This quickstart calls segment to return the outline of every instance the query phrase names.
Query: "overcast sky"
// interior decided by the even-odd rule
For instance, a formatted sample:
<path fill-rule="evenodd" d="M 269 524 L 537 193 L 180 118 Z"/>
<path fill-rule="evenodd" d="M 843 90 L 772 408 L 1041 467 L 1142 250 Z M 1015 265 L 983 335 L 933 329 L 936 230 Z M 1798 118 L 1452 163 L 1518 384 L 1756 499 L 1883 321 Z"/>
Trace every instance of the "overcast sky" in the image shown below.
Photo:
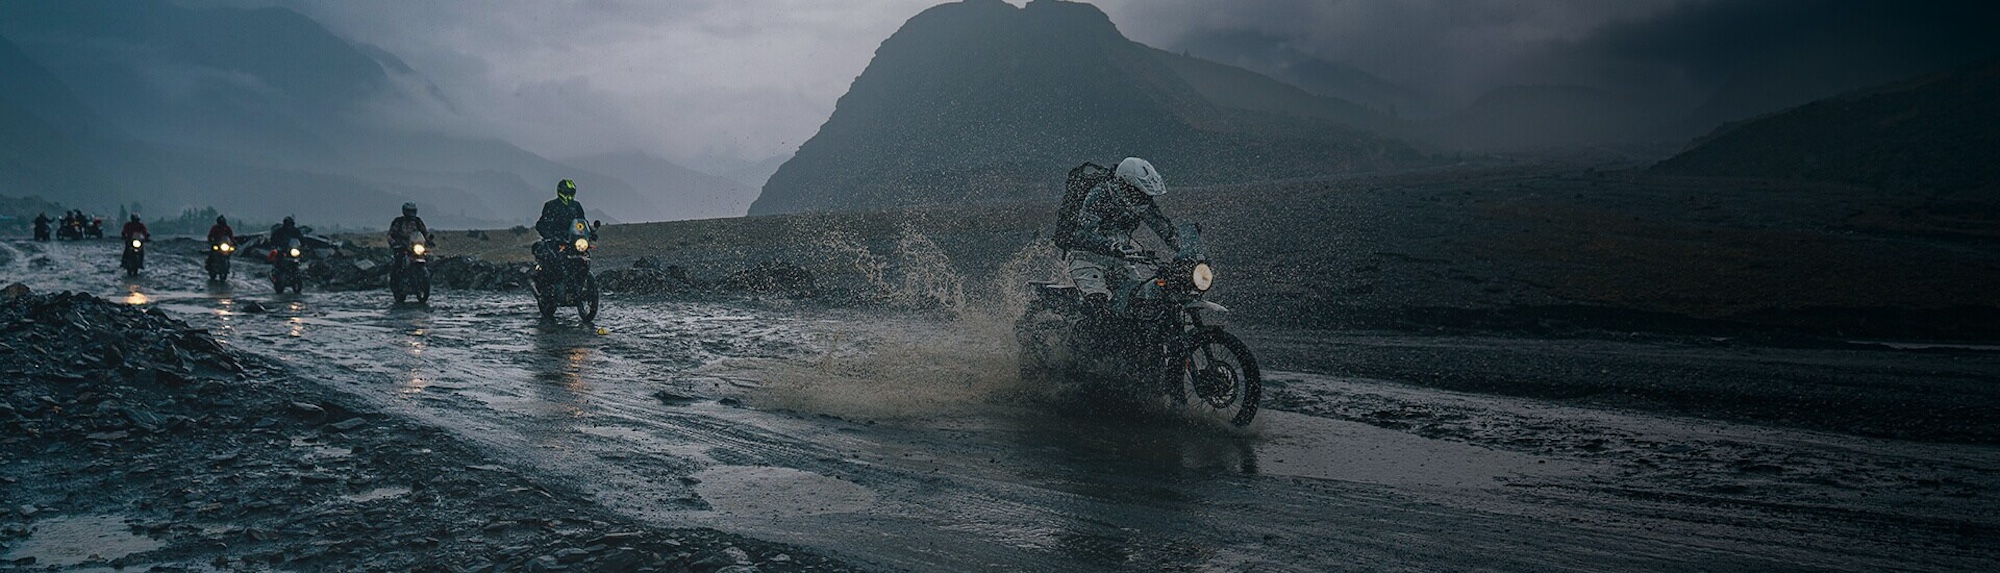
<path fill-rule="evenodd" d="M 278 3 L 301 11 L 351 39 L 385 48 L 437 83 L 474 122 L 537 152 L 558 156 L 636 148 L 704 168 L 703 156 L 751 161 L 790 151 L 815 132 L 883 39 L 936 0 L 504 0 L 411 2 L 403 0 L 221 0 L 236 3 Z M 1701 51 L 1712 44 L 1753 49 L 1738 36 L 1767 36 L 1777 43 L 1798 38 L 1760 33 L 1763 28 L 1797 26 L 1798 14 L 1855 13 L 1858 7 L 1899 5 L 1881 0 L 1106 0 L 1097 3 L 1129 38 L 1165 49 L 1217 33 L 1253 32 L 1315 57 L 1350 65 L 1449 101 L 1462 102 L 1494 87 L 1512 83 L 1631 76 L 1636 88 L 1699 91 L 1721 80 L 1731 55 Z M 1910 25 L 1918 36 L 1958 18 L 1947 8 Z M 1860 10 L 1841 25 L 1866 27 L 1886 17 Z M 1982 2 L 1936 2 L 1978 11 Z"/>

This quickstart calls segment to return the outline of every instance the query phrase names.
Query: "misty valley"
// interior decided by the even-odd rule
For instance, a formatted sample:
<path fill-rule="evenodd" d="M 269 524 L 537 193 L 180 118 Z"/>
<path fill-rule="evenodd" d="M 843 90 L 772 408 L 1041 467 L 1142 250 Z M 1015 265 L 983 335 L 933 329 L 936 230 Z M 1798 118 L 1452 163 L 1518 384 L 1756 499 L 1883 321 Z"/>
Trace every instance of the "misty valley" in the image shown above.
<path fill-rule="evenodd" d="M 869 0 L 832 7 L 737 3 L 84 0 L 0 5 L 0 569 L 30 571 L 654 571 L 1982 571 L 2000 569 L 2000 139 L 2000 22 L 1977 2 L 1469 2 L 1427 9 L 1403 2 Z"/>

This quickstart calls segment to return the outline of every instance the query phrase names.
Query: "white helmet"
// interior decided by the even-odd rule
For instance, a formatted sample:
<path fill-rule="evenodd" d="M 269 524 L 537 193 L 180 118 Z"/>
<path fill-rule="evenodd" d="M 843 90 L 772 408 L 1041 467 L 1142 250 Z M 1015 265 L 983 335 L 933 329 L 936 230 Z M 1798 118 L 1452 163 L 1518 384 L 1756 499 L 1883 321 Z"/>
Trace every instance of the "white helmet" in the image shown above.
<path fill-rule="evenodd" d="M 1118 164 L 1115 174 L 1120 180 L 1141 190 L 1149 196 L 1160 196 L 1167 192 L 1162 178 L 1150 162 L 1136 157 L 1127 157 Z"/>

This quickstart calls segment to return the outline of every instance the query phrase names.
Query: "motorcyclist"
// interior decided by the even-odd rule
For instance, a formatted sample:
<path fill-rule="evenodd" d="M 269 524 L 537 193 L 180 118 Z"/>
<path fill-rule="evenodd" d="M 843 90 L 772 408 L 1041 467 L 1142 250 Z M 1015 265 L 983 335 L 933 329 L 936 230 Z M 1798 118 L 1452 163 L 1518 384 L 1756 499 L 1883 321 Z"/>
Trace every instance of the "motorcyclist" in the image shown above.
<path fill-rule="evenodd" d="M 541 239 L 532 249 L 538 263 L 544 268 L 553 267 L 558 244 L 567 242 L 570 238 L 571 226 L 574 221 L 585 218 L 584 208 L 575 199 L 576 187 L 574 182 L 568 178 L 558 182 L 556 189 L 557 197 L 544 204 L 541 216 L 534 227 Z"/>
<path fill-rule="evenodd" d="M 136 240 L 145 241 L 150 241 L 150 234 L 143 223 L 139 214 L 135 213 L 130 215 L 130 219 L 123 227 L 121 234 L 121 240 L 126 241 Z"/>
<path fill-rule="evenodd" d="M 34 238 L 38 241 L 48 241 L 52 230 L 51 226 L 54 220 L 48 217 L 45 212 L 41 212 L 33 221 Z"/>
<path fill-rule="evenodd" d="M 226 218 L 222 216 L 218 216 L 207 234 L 207 240 L 211 245 L 226 242 L 235 243 L 233 229 L 226 223 Z"/>
<path fill-rule="evenodd" d="M 1176 251 L 1181 248 L 1172 222 L 1162 214 L 1154 198 L 1166 193 L 1164 182 L 1152 164 L 1141 158 L 1127 157 L 1119 163 L 1113 176 L 1091 188 L 1077 214 L 1076 231 L 1064 256 L 1072 280 L 1083 295 L 1087 311 L 1094 317 L 1105 318 L 1114 315 L 1120 308 L 1137 275 L 1132 264 L 1139 250 L 1130 235 L 1144 224 Z"/>
<path fill-rule="evenodd" d="M 288 245 L 291 240 L 298 240 L 303 246 L 305 237 L 303 232 L 296 224 L 294 217 L 286 216 L 279 225 L 273 227 L 269 235 L 269 242 L 272 247 L 272 258 L 276 257 L 278 251 Z"/>
<path fill-rule="evenodd" d="M 435 239 L 422 219 L 417 216 L 418 208 L 414 202 L 407 202 L 402 205 L 402 215 L 391 222 L 388 233 L 388 243 L 393 255 L 395 268 L 400 270 L 406 262 L 404 248 L 411 244 L 413 236 L 421 236 L 423 243 L 434 243 Z"/>

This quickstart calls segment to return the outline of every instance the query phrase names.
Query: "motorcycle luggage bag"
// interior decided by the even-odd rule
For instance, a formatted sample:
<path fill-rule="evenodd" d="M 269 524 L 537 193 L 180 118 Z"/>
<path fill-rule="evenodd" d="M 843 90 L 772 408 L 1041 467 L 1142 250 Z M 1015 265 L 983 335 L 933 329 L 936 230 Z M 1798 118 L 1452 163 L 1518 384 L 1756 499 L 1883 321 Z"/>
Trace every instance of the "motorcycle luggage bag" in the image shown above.
<path fill-rule="evenodd" d="M 1095 163 L 1087 162 L 1070 170 L 1065 181 L 1065 194 L 1059 210 L 1053 240 L 1056 247 L 1067 250 L 1073 248 L 1076 243 L 1075 236 L 1081 230 L 1077 221 L 1090 190 L 1099 184 L 1111 179 L 1115 173 L 1112 169 Z"/>

